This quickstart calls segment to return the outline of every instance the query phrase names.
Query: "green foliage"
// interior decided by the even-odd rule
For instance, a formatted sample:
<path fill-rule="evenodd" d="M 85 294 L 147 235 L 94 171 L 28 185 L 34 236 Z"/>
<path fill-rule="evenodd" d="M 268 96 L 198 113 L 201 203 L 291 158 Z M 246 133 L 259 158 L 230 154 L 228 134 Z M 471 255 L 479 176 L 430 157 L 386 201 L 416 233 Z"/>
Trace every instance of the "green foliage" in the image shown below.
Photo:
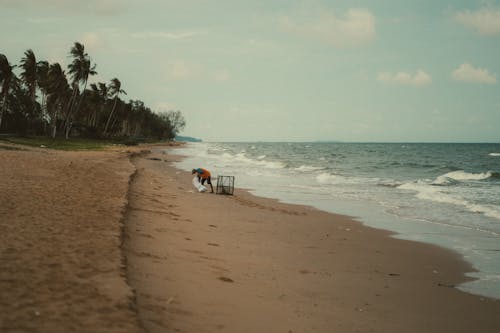
<path fill-rule="evenodd" d="M 0 54 L 0 132 L 24 135 L 44 135 L 53 139 L 74 137 L 91 139 L 124 140 L 131 144 L 138 142 L 137 138 L 142 138 L 147 141 L 154 140 L 171 140 L 185 127 L 185 121 L 180 111 L 171 111 L 159 114 L 155 113 L 140 100 L 124 101 L 119 97 L 126 94 L 119 79 L 114 77 L 109 84 L 100 82 L 93 84 L 87 89 L 87 83 L 89 76 L 97 74 L 95 70 L 96 66 L 86 52 L 83 44 L 75 42 L 68 53 L 72 59 L 66 71 L 57 63 L 50 63 L 46 61 L 37 61 L 33 50 L 27 50 L 20 62 L 21 75 L 18 79 L 13 71 L 16 66 L 9 63 L 5 55 Z M 62 145 L 53 143 L 49 146 L 60 146 Z"/>

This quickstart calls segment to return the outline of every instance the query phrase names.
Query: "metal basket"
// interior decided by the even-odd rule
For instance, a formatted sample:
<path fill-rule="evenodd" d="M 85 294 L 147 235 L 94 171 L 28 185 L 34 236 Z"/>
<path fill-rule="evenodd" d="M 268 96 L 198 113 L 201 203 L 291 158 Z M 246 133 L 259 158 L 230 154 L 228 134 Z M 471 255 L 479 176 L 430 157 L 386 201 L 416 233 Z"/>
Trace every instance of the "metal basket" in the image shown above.
<path fill-rule="evenodd" d="M 221 176 L 220 174 L 217 178 L 216 194 L 220 194 L 233 195 L 234 191 L 234 176 Z"/>

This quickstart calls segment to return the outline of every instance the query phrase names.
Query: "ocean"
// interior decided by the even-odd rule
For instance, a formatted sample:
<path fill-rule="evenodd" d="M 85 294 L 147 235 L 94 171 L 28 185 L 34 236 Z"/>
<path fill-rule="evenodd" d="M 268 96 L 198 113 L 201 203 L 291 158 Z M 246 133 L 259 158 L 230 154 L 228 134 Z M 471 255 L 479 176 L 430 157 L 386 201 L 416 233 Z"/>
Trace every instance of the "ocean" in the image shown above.
<path fill-rule="evenodd" d="M 235 187 L 248 189 L 255 195 L 278 199 L 283 202 L 309 205 L 325 211 L 349 215 L 369 226 L 393 231 L 397 233 L 394 237 L 435 244 L 458 252 L 479 271 L 469 274 L 477 280 L 459 286 L 463 291 L 500 299 L 500 144 L 415 143 L 190 143 L 179 149 L 178 153 L 188 157 L 177 164 L 178 168 L 185 170 L 201 167 L 209 169 L 214 179 L 219 175 L 235 175 Z"/>

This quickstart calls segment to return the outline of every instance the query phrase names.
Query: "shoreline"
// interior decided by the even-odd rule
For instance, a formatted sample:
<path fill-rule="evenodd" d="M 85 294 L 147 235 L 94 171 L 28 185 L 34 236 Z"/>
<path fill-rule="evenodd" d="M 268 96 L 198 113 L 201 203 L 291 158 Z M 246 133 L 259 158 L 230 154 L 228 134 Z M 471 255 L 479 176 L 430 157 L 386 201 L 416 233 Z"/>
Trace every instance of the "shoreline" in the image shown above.
<path fill-rule="evenodd" d="M 0 237 L 0 331 L 25 331 L 162 332 L 166 330 L 188 332 L 346 332 L 357 331 L 392 332 L 483 332 L 500 330 L 500 301 L 456 290 L 455 285 L 470 279 L 464 274 L 473 268 L 456 253 L 438 246 L 394 238 L 392 232 L 369 227 L 347 216 L 324 212 L 312 207 L 282 203 L 275 200 L 255 196 L 237 187 L 234 197 L 195 193 L 191 183 L 192 175 L 176 168 L 171 164 L 177 157 L 174 149 L 163 146 L 114 147 L 106 151 L 79 151 L 67 152 L 30 148 L 20 150 L 0 149 L 0 179 L 4 190 L 1 194 L 0 225 L 4 231 Z M 169 149 L 167 154 L 160 151 L 158 147 Z"/>
<path fill-rule="evenodd" d="M 166 329 L 190 332 L 289 331 L 364 331 L 397 332 L 490 331 L 500 327 L 500 320 L 496 315 L 500 309 L 500 304 L 497 300 L 466 293 L 454 287 L 458 284 L 472 280 L 464 274 L 474 270 L 458 253 L 435 245 L 393 238 L 394 232 L 372 228 L 347 216 L 324 212 L 312 207 L 282 203 L 272 199 L 257 197 L 239 188 L 235 190 L 236 195 L 231 197 L 193 192 L 190 174 L 175 168 L 171 163 L 176 158 L 174 149 L 165 154 L 154 150 L 148 159 L 137 159 L 136 167 L 144 173 L 130 191 L 142 194 L 131 201 L 136 208 L 131 221 L 129 250 L 133 248 L 130 271 L 132 287 L 137 291 L 139 314 L 148 332 L 160 332 Z M 273 322 L 262 324 L 269 316 L 282 319 L 288 326 Z M 192 289 L 201 290 L 199 296 Z M 190 209 L 194 200 L 196 208 Z"/>
<path fill-rule="evenodd" d="M 394 171 L 384 167 L 385 160 L 378 155 L 393 148 L 382 145 L 351 144 L 326 146 L 302 144 L 230 143 L 206 143 L 187 145 L 178 152 L 186 155 L 186 159 L 176 164 L 180 169 L 189 170 L 192 165 L 202 165 L 216 174 L 231 174 L 236 176 L 238 185 L 248 188 L 252 194 L 292 204 L 309 205 L 327 212 L 348 215 L 368 226 L 397 233 L 393 237 L 436 245 L 456 252 L 472 264 L 475 270 L 468 274 L 472 279 L 458 287 L 468 293 L 500 300 L 500 285 L 498 281 L 500 253 L 498 249 L 498 220 L 487 214 L 488 202 L 493 203 L 498 194 L 493 192 L 498 180 L 488 170 L 494 168 L 474 165 L 464 171 L 452 171 L 442 169 L 430 171 L 425 163 L 420 165 L 417 158 L 406 171 L 400 172 L 398 160 L 389 158 L 392 165 L 398 165 Z M 340 156 L 334 167 L 324 163 L 334 151 Z M 376 156 L 357 158 L 365 150 Z M 425 151 L 428 147 L 418 144 L 412 150 Z M 401 146 L 395 155 L 404 154 L 408 147 Z M 317 158 L 303 159 L 313 152 Z M 484 194 L 473 196 L 479 189 L 483 190 Z M 484 155 L 485 147 L 476 155 Z M 493 205 L 490 212 L 499 211 Z M 434 182 L 443 183 L 438 187 Z"/>

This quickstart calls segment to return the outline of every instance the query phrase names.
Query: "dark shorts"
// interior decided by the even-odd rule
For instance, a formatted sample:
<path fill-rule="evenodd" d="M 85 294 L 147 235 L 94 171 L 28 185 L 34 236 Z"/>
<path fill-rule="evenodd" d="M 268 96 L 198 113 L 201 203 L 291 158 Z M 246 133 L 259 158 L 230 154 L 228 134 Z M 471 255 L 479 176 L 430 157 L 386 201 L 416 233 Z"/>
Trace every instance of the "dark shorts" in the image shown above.
<path fill-rule="evenodd" d="M 201 178 L 200 181 L 203 186 L 205 182 L 206 180 L 208 185 L 209 184 L 212 185 L 211 181 L 211 177 L 210 176 L 207 178 Z"/>

